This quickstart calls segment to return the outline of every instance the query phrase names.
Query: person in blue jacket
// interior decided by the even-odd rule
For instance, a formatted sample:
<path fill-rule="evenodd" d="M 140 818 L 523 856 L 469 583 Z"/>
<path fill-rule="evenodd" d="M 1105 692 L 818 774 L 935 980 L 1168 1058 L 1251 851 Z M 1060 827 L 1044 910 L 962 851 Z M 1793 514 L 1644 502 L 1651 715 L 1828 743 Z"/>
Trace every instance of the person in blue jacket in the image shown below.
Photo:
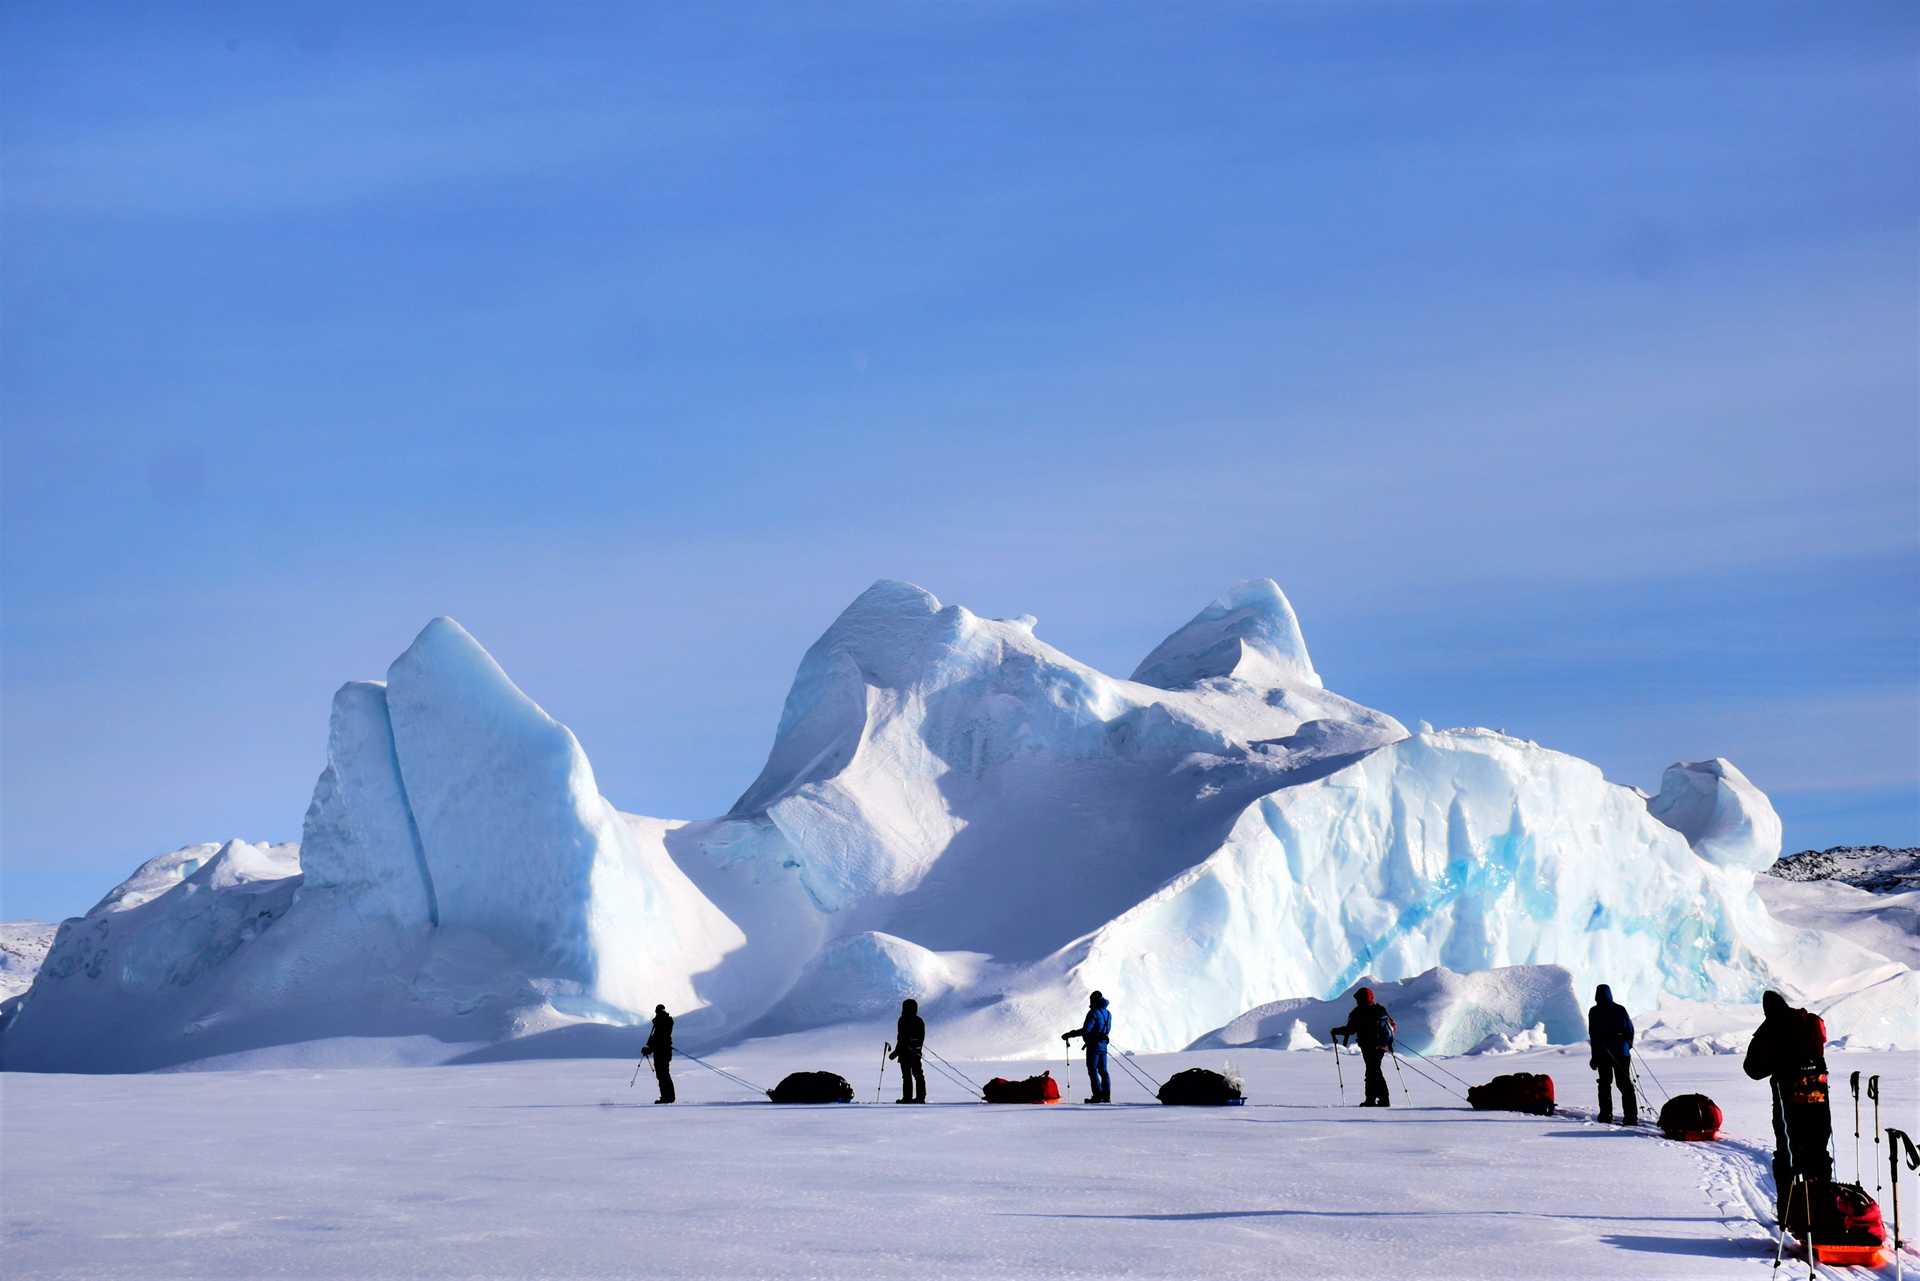
<path fill-rule="evenodd" d="M 1599 1121 L 1606 1123 L 1613 1121 L 1612 1088 L 1617 1081 L 1622 1107 L 1622 1125 L 1631 1126 L 1638 1124 L 1636 1095 L 1631 1079 L 1630 1058 L 1634 1037 L 1634 1026 L 1626 1009 L 1614 1001 L 1609 984 L 1596 986 L 1595 1001 L 1587 1017 L 1591 1051 L 1590 1066 L 1598 1075 Z"/>
<path fill-rule="evenodd" d="M 1078 1037 L 1082 1038 L 1085 1051 L 1086 1066 L 1092 1092 L 1088 1102 L 1102 1104 L 1111 1103 L 1111 1089 L 1107 1060 L 1112 1020 L 1107 1001 L 1097 989 L 1090 995 L 1088 1012 L 1080 1028 L 1063 1033 L 1063 1042 Z"/>
<path fill-rule="evenodd" d="M 1392 1049 L 1397 1026 L 1384 1006 L 1377 1003 L 1371 988 L 1361 987 L 1354 993 L 1355 1005 L 1346 1024 L 1332 1029 L 1329 1036 L 1358 1042 L 1365 1067 L 1365 1098 L 1360 1107 L 1391 1107 L 1390 1095 L 1382 1068 L 1383 1059 Z"/>

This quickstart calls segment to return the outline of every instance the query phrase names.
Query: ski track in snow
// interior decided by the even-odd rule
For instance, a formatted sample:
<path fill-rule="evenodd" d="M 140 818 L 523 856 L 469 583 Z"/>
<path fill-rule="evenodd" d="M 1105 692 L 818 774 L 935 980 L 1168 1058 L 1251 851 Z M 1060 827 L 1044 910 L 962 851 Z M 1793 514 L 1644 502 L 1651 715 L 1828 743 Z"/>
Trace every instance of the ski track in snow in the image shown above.
<path fill-rule="evenodd" d="M 1223 1109 L 1163 1109 L 1116 1071 L 1116 1108 L 977 1106 L 936 1077 L 927 1108 L 872 1107 L 878 1046 L 788 1036 L 716 1053 L 711 1061 L 764 1086 L 796 1068 L 831 1068 L 853 1082 L 864 1106 L 774 1107 L 684 1059 L 675 1066 L 684 1106 L 652 1108 L 647 1073 L 630 1089 L 628 1061 L 560 1060 L 454 1068 L 265 1069 L 104 1077 L 13 1074 L 0 1078 L 0 1246 L 13 1281 L 258 1277 L 1268 1277 L 1293 1271 L 1347 1278 L 1763 1277 L 1772 1264 L 1764 1087 L 1745 1080 L 1733 1055 L 1658 1060 L 1652 1066 L 1671 1090 L 1709 1092 L 1726 1110 L 1731 1142 L 1686 1145 L 1594 1122 L 1583 1050 L 1450 1059 L 1442 1066 L 1472 1082 L 1517 1069 L 1553 1073 L 1564 1109 L 1554 1118 L 1473 1112 L 1410 1072 L 1391 1112 L 1338 1108 L 1330 1054 L 1261 1051 L 1141 1057 L 1153 1076 L 1230 1059 L 1246 1078 L 1250 1105 Z M 1920 1074 L 1911 1055 L 1837 1056 L 1834 1079 L 1853 1069 L 1883 1074 L 1886 1123 L 1911 1126 L 1920 1107 Z M 1036 1073 L 1043 1064 L 956 1062 L 967 1075 Z M 1843 1176 L 1852 1173 L 1850 1098 L 1836 1112 Z M 1821 1268 L 1820 1276 L 1863 1281 L 1871 1272 Z M 1076 1061 L 1069 1098 L 1086 1086 Z"/>

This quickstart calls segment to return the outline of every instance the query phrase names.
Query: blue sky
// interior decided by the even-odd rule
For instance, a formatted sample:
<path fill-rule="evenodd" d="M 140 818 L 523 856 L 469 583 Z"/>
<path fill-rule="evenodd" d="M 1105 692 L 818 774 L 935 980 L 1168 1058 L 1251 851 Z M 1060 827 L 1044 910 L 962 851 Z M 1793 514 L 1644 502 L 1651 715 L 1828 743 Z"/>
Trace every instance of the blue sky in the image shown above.
<path fill-rule="evenodd" d="M 1616 779 L 1653 787 L 1669 761 L 1727 754 L 1775 797 L 1791 846 L 1920 839 L 1920 403 L 1914 7 L 1910 5 L 1302 3 L 1252 5 L 464 6 L 411 16 L 380 6 L 7 6 L 0 29 L 4 162 L 0 914 L 52 918 L 81 911 L 143 858 L 194 839 L 297 839 L 339 682 L 378 675 L 431 615 L 461 618 L 526 690 L 580 734 L 606 792 L 626 810 L 689 817 L 719 813 L 755 777 L 802 650 L 868 581 L 901 576 L 986 614 L 1034 613 L 1054 644 L 1119 674 L 1232 580 L 1271 574 L 1290 592 L 1330 686 L 1414 722 L 1493 725 L 1596 760 Z"/>

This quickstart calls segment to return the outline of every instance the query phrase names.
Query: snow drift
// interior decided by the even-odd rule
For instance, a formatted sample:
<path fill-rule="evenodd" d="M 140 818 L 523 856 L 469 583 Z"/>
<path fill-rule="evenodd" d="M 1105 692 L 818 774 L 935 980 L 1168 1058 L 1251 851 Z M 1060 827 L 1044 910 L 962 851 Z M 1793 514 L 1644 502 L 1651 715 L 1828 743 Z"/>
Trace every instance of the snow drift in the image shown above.
<path fill-rule="evenodd" d="M 40 974 L 0 1036 L 5 1066 L 99 1070 L 148 1066 L 323 1036 L 433 1039 L 464 1048 L 597 1023 L 616 1034 L 665 1002 L 691 1042 L 884 1018 L 904 995 L 917 996 L 944 1044 L 982 1055 L 1054 1047 L 1096 985 L 1113 999 L 1121 1045 L 1167 1051 L 1239 1027 L 1272 1002 L 1336 999 L 1366 974 L 1386 983 L 1428 974 L 1435 1047 L 1545 1025 L 1555 1039 L 1580 1035 L 1560 1004 L 1528 1018 L 1476 972 L 1557 966 L 1574 992 L 1606 980 L 1627 1002 L 1752 1000 L 1769 984 L 1830 1006 L 1853 1000 L 1876 1037 L 1903 1038 L 1889 1007 L 1915 980 L 1900 960 L 1774 920 L 1754 892 L 1754 874 L 1778 857 L 1780 824 L 1763 794 L 1726 761 L 1676 765 L 1651 800 L 1572 757 L 1486 730 L 1419 731 L 1326 690 L 1285 593 L 1259 579 L 1233 588 L 1175 631 L 1124 681 L 1089 668 L 1037 638 L 1033 618 L 985 619 L 909 584 L 882 581 L 860 595 L 803 656 L 764 767 L 726 816 L 690 823 L 620 814 L 603 798 L 578 739 L 530 700 L 456 622 L 434 619 L 379 682 L 353 681 L 339 690 L 301 847 L 193 847 L 150 863 L 87 915 L 63 924 Z M 1254 1037 L 1293 1036 L 1291 1017 Z"/>

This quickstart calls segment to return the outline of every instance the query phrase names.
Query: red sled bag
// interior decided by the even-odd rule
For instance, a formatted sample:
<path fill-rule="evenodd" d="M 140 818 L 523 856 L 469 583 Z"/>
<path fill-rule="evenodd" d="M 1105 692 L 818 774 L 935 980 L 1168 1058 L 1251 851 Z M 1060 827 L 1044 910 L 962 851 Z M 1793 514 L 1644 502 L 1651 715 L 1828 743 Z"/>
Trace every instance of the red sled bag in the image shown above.
<path fill-rule="evenodd" d="M 1546 1074 L 1516 1073 L 1498 1076 L 1486 1084 L 1469 1087 L 1467 1100 L 1476 1110 L 1505 1110 L 1551 1117 L 1555 1111 L 1555 1092 L 1552 1078 Z"/>
<path fill-rule="evenodd" d="M 1718 1138 L 1723 1119 L 1722 1111 L 1710 1098 L 1697 1092 L 1671 1097 L 1661 1109 L 1659 1116 L 1659 1126 L 1665 1138 L 1682 1141 L 1713 1141 Z"/>
<path fill-rule="evenodd" d="M 1000 1077 L 992 1078 L 983 1088 L 983 1096 L 986 1103 L 1027 1104 L 1057 1104 L 1061 1097 L 1057 1083 L 1051 1077 L 1049 1070 L 1040 1075 L 1017 1081 Z"/>
<path fill-rule="evenodd" d="M 1858 1183 L 1819 1182 L 1810 1183 L 1811 1221 L 1797 1194 L 1788 1212 L 1790 1232 L 1811 1245 L 1817 1261 L 1834 1266 L 1879 1267 L 1892 1260 L 1880 1206 Z"/>

